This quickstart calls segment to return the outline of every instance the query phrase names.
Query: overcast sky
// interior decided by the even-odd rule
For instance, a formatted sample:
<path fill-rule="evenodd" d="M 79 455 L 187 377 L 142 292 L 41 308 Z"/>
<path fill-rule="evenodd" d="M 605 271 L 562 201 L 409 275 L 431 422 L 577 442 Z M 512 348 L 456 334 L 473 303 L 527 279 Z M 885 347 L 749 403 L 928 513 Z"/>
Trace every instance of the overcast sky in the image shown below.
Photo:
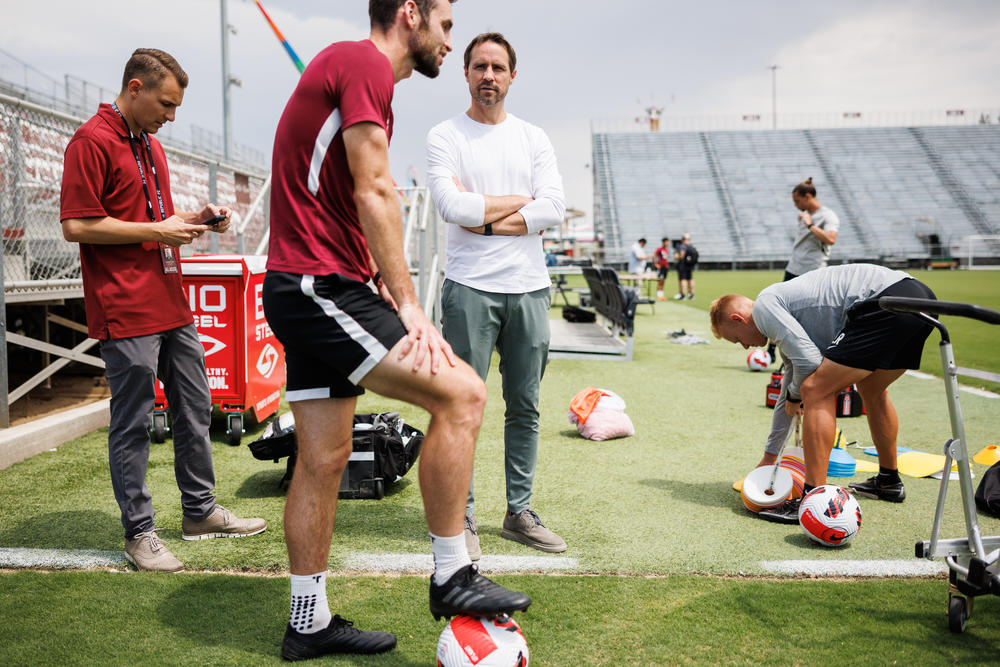
<path fill-rule="evenodd" d="M 566 186 L 567 204 L 590 213 L 592 206 L 590 163 L 590 120 L 596 118 L 634 119 L 649 104 L 665 107 L 664 116 L 770 113 L 771 106 L 771 65 L 777 64 L 778 112 L 785 113 L 1000 107 L 1000 2 L 989 0 L 807 3 L 770 0 L 747 2 L 708 0 L 623 0 L 587 3 L 564 0 L 460 0 L 454 6 L 453 53 L 447 57 L 437 80 L 415 75 L 397 85 L 394 104 L 396 122 L 391 151 L 393 175 L 402 184 L 411 165 L 423 176 L 425 132 L 438 121 L 465 111 L 469 99 L 460 64 L 465 45 L 477 33 L 489 30 L 504 32 L 518 53 L 518 76 L 507 98 L 507 109 L 546 130 L 554 143 Z M 221 133 L 220 0 L 96 0 L 88 3 L 66 0 L 0 0 L 0 47 L 61 81 L 65 73 L 117 89 L 125 61 L 135 47 L 146 46 L 166 49 L 177 58 L 192 78 L 178 119 Z M 234 140 L 270 154 L 274 128 L 299 74 L 250 0 L 228 0 L 229 21 L 239 32 L 230 39 L 230 69 L 244 84 L 232 91 Z M 277 24 L 305 63 L 330 42 L 368 36 L 367 2 L 360 0 L 261 0 Z M 188 132 L 178 125 L 177 137 L 188 140 Z M 4 68 L 3 76 L 20 75 Z"/>

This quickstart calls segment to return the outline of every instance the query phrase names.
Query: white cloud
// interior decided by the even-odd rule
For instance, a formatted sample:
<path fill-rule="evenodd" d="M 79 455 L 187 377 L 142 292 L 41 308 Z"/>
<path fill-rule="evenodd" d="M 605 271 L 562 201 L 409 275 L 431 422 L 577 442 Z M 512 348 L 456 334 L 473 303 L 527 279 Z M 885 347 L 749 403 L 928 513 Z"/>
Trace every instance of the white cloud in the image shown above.
<path fill-rule="evenodd" d="M 920 110 L 997 104 L 996 80 L 1000 80 L 1000 22 L 995 15 L 964 14 L 932 7 L 923 11 L 901 8 L 872 11 L 862 15 L 846 17 L 779 46 L 774 51 L 771 62 L 779 64 L 777 83 L 779 113 L 862 110 Z M 770 112 L 771 75 L 762 62 L 759 75 L 745 75 L 728 80 L 706 92 L 719 108 L 744 112 Z"/>

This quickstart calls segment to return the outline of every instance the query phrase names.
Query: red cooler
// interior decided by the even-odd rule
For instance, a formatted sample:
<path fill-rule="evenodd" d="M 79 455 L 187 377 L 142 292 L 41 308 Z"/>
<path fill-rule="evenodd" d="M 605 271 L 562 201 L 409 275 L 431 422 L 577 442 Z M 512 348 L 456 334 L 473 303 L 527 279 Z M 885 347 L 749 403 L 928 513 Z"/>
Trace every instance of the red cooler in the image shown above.
<path fill-rule="evenodd" d="M 227 415 L 228 444 L 238 446 L 243 432 L 244 413 L 252 410 L 254 419 L 260 422 L 276 412 L 279 405 L 281 389 L 286 381 L 283 349 L 265 320 L 262 302 L 262 294 L 266 257 L 239 255 L 199 255 L 182 259 L 183 285 L 205 353 L 205 363 L 213 404 Z M 166 404 L 162 383 L 158 381 L 151 429 L 153 442 L 164 442 L 168 430 Z"/>

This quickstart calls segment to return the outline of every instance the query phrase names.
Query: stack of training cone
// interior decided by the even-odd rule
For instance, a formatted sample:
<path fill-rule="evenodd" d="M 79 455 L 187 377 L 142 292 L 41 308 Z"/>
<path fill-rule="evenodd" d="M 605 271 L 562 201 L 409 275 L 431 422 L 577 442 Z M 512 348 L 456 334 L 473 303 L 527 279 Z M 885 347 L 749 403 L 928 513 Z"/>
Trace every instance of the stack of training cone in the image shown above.
<path fill-rule="evenodd" d="M 785 447 L 779 466 L 786 469 L 791 473 L 793 481 L 793 488 L 791 498 L 801 498 L 803 494 L 805 479 L 805 470 L 804 451 L 800 446 Z"/>
<path fill-rule="evenodd" d="M 780 454 L 776 473 L 773 466 L 762 466 L 754 470 L 743 479 L 741 490 L 741 497 L 745 506 L 749 511 L 757 513 L 764 509 L 778 506 L 790 498 L 800 498 L 803 494 L 805 471 L 804 453 L 802 448 L 799 418 L 795 417 L 794 431 L 795 446 L 784 446 Z M 773 472 L 774 482 L 773 487 L 769 484 Z"/>
<path fill-rule="evenodd" d="M 992 465 L 1000 461 L 1000 445 L 990 445 L 981 450 L 973 457 L 973 461 L 980 464 L 987 465 Z"/>

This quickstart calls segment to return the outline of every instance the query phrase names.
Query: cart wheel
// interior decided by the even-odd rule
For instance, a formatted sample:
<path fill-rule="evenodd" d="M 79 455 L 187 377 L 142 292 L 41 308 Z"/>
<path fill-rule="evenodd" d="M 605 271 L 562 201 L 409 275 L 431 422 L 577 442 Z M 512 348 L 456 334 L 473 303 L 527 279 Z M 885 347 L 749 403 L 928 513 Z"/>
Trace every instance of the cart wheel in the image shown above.
<path fill-rule="evenodd" d="M 383 481 L 380 477 L 379 479 L 374 480 L 373 491 L 374 489 L 374 499 L 381 499 L 385 496 L 384 485 Z"/>
<path fill-rule="evenodd" d="M 151 433 L 151 438 L 153 442 L 158 444 L 166 441 L 166 414 L 162 412 L 154 412 L 152 416 Z"/>
<path fill-rule="evenodd" d="M 241 438 L 243 431 L 243 416 L 240 414 L 233 414 L 228 416 L 228 427 L 227 431 L 228 439 L 228 444 L 235 447 L 241 445 Z"/>
<path fill-rule="evenodd" d="M 949 622 L 949 627 L 952 633 L 958 634 L 965 633 L 968 616 L 967 599 L 961 596 L 954 595 L 949 598 L 949 608 L 948 612 Z"/>

